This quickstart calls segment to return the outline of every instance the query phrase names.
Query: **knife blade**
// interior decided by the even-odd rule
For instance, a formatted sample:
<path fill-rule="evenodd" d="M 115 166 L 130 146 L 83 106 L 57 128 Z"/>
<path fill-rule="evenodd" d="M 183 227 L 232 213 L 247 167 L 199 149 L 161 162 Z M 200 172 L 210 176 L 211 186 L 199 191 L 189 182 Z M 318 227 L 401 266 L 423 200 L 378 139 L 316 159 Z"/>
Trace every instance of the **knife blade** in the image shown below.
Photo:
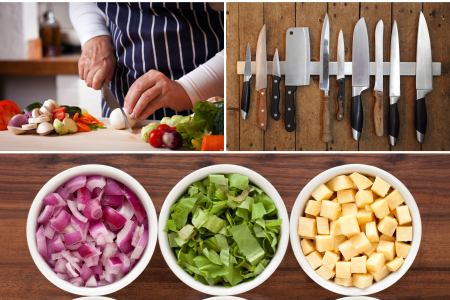
<path fill-rule="evenodd" d="M 111 112 L 118 108 L 120 109 L 124 118 L 125 123 L 125 127 L 129 132 L 133 132 L 133 131 L 127 117 L 125 113 L 110 90 L 108 86 L 105 81 L 102 82 L 101 91 L 102 97 L 105 101 L 109 108 Z"/>
<path fill-rule="evenodd" d="M 278 50 L 277 48 L 273 59 L 272 80 L 272 118 L 277 121 L 279 120 L 280 116 L 279 108 L 280 94 L 279 87 L 281 79 L 281 76 L 279 60 Z"/>
<path fill-rule="evenodd" d="M 390 104 L 390 122 L 389 139 L 392 146 L 396 145 L 399 133 L 399 129 L 400 125 L 399 120 L 399 113 L 397 105 L 397 102 L 400 98 L 400 58 L 399 43 L 398 30 L 396 21 L 394 21 L 391 37 L 390 64 L 389 90 Z"/>
<path fill-rule="evenodd" d="M 353 36 L 352 55 L 352 112 L 351 124 L 352 128 L 352 135 L 355 140 L 359 141 L 361 136 L 363 121 L 363 111 L 361 99 L 361 92 L 369 88 L 369 46 L 367 29 L 364 18 L 361 18 L 357 23 L 355 27 Z"/>
<path fill-rule="evenodd" d="M 252 76 L 251 56 L 249 43 L 248 42 L 246 53 L 245 63 L 244 78 L 242 93 L 241 104 L 241 116 L 244 121 L 245 119 L 246 121 L 249 110 L 250 98 L 250 80 Z"/>
<path fill-rule="evenodd" d="M 377 136 L 383 136 L 383 35 L 384 25 L 381 19 L 376 26 L 375 37 L 375 84 L 373 93 L 375 98 L 374 113 L 375 131 Z"/>
<path fill-rule="evenodd" d="M 309 85 L 310 81 L 310 48 L 309 31 L 307 27 L 300 27 L 296 28 L 289 28 L 286 33 L 286 51 L 285 84 L 285 129 L 289 132 L 295 131 L 296 127 L 295 120 L 295 96 L 294 94 L 298 86 Z"/>
<path fill-rule="evenodd" d="M 266 42 L 266 27 L 264 24 L 259 35 L 257 43 L 256 58 L 256 82 L 255 87 L 259 94 L 258 100 L 257 117 L 257 126 L 263 130 L 266 130 L 267 124 L 266 92 L 267 86 L 267 65 Z"/>
<path fill-rule="evenodd" d="M 345 89 L 345 77 L 344 73 L 345 67 L 345 52 L 343 34 L 341 29 L 338 37 L 337 66 L 337 74 L 338 90 L 336 106 L 337 107 L 337 111 L 336 115 L 337 121 L 341 121 L 344 116 L 344 111 Z"/>
<path fill-rule="evenodd" d="M 329 103 L 329 38 L 330 30 L 329 23 L 328 14 L 326 14 L 323 25 L 322 29 L 320 49 L 320 58 L 319 81 L 319 89 L 324 91 L 323 96 L 323 104 L 322 127 L 323 127 L 322 134 L 322 141 L 326 143 L 331 142 L 330 118 Z"/>
<path fill-rule="evenodd" d="M 421 11 L 419 19 L 417 42 L 416 65 L 416 88 L 417 94 L 415 127 L 417 140 L 421 143 L 423 143 L 425 138 L 427 123 L 427 115 L 425 101 L 425 95 L 433 90 L 432 65 L 432 59 L 430 38 L 426 21 L 422 12 Z"/>

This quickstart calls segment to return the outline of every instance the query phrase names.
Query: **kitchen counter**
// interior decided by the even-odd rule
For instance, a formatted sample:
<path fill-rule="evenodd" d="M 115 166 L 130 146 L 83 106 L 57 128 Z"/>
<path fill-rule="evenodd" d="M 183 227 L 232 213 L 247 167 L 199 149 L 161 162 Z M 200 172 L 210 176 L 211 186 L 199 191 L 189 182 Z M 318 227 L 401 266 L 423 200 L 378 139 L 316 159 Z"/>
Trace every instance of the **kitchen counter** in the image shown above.
<path fill-rule="evenodd" d="M 46 57 L 34 60 L 0 60 L 0 74 L 15 75 L 56 75 L 60 74 L 71 75 L 78 75 L 78 61 L 80 57 L 80 54 L 72 54 L 70 55 L 64 55 L 57 57 Z"/>

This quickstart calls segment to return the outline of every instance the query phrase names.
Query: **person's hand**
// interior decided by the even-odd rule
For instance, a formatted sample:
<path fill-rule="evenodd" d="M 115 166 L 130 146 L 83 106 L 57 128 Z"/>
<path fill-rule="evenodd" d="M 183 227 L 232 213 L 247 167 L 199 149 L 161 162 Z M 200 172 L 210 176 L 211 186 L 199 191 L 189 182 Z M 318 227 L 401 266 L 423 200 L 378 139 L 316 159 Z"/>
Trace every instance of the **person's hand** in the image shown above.
<path fill-rule="evenodd" d="M 100 91 L 102 82 L 104 79 L 108 84 L 113 76 L 116 60 L 114 47 L 110 36 L 104 35 L 92 38 L 85 43 L 82 48 L 82 54 L 79 60 L 78 65 L 79 75 L 81 79 L 85 81 L 87 86 Z"/>
<path fill-rule="evenodd" d="M 139 78 L 138 78 L 130 88 L 125 98 L 124 106 L 127 112 L 130 114 L 131 118 L 137 118 L 140 120 L 144 120 L 158 109 L 164 107 L 168 107 L 176 111 L 181 111 L 191 109 L 193 108 L 192 102 L 181 84 L 176 81 L 170 80 L 161 72 L 155 70 L 151 70 Z"/>

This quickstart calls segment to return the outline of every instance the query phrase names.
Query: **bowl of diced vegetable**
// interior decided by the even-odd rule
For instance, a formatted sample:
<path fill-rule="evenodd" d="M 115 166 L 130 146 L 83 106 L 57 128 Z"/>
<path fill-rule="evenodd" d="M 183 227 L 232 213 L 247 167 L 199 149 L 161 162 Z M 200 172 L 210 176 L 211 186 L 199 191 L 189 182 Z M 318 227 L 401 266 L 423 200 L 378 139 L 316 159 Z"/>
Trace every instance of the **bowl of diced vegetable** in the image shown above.
<path fill-rule="evenodd" d="M 270 182 L 258 173 L 244 167 L 233 165 L 213 165 L 196 171 L 182 179 L 172 190 L 167 197 L 161 209 L 159 224 L 159 242 L 162 253 L 170 268 L 180 280 L 189 286 L 203 293 L 220 296 L 240 294 L 255 288 L 269 278 L 282 261 L 287 248 L 289 237 L 289 221 L 287 211 L 282 198 Z"/>
<path fill-rule="evenodd" d="M 336 293 L 350 296 L 367 295 L 379 292 L 394 284 L 405 274 L 412 264 L 418 252 L 422 233 L 420 213 L 414 198 L 405 185 L 393 175 L 381 169 L 371 166 L 359 164 L 337 166 L 314 177 L 303 189 L 295 202 L 291 215 L 290 236 L 293 251 L 300 265 L 310 278 L 323 287 Z"/>
<path fill-rule="evenodd" d="M 138 277 L 149 263 L 155 248 L 157 239 L 157 215 L 153 204 L 148 194 L 138 181 L 125 172 L 109 166 L 99 165 L 82 165 L 64 171 L 49 180 L 40 190 L 32 203 L 27 220 L 27 242 L 32 257 L 37 267 L 48 280 L 65 291 L 84 296 L 98 296 L 112 293 L 125 287 Z"/>

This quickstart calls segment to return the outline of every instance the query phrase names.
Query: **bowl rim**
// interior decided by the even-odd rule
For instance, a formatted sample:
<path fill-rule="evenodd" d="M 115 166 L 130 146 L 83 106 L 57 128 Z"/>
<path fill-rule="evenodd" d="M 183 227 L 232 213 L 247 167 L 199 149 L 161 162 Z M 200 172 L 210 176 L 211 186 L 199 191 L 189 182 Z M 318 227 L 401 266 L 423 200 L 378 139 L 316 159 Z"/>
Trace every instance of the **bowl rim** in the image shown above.
<path fill-rule="evenodd" d="M 302 190 L 297 198 L 291 211 L 290 230 L 290 239 L 294 254 L 301 267 L 308 276 L 324 288 L 335 293 L 347 296 L 363 296 L 373 294 L 381 291 L 389 287 L 395 283 L 405 274 L 412 264 L 418 252 L 420 246 L 422 230 L 420 214 L 416 201 L 410 192 L 402 182 L 393 175 L 382 169 L 370 165 L 360 164 L 347 164 L 328 169 L 322 172 L 309 181 L 307 185 Z M 356 172 L 364 175 L 379 176 L 400 192 L 409 208 L 411 213 L 413 228 L 413 239 L 409 253 L 400 269 L 395 272 L 391 272 L 387 277 L 365 289 L 360 289 L 356 287 L 346 287 L 340 286 L 329 280 L 325 280 L 321 277 L 311 268 L 304 255 L 300 245 L 300 238 L 297 232 L 298 219 L 303 211 L 307 201 L 310 200 L 310 196 L 312 192 L 319 184 L 327 182 L 336 176 L 350 174 Z"/>
<path fill-rule="evenodd" d="M 189 174 L 177 183 L 166 198 L 161 209 L 159 217 L 159 227 L 158 232 L 160 249 L 167 264 L 174 274 L 184 283 L 194 289 L 203 293 L 215 296 L 231 296 L 243 293 L 257 287 L 270 277 L 278 267 L 283 259 L 287 249 L 289 241 L 289 216 L 285 205 L 280 195 L 273 185 L 264 177 L 258 173 L 248 168 L 231 164 L 218 164 L 205 167 L 197 170 Z M 262 273 L 256 277 L 253 281 L 242 283 L 230 288 L 226 288 L 223 286 L 207 286 L 198 281 L 184 270 L 178 265 L 174 251 L 169 246 L 167 232 L 162 231 L 170 214 L 170 208 L 186 191 L 190 184 L 197 181 L 202 180 L 210 174 L 229 174 L 231 173 L 238 173 L 249 177 L 249 181 L 260 187 L 262 185 L 254 183 L 257 181 L 263 182 L 264 187 L 263 190 L 274 202 L 278 210 L 278 217 L 286 221 L 282 222 L 281 229 L 281 236 L 276 253 Z"/>
<path fill-rule="evenodd" d="M 40 189 L 32 203 L 28 214 L 26 231 L 28 247 L 33 260 L 41 273 L 52 283 L 56 286 L 65 291 L 82 296 L 100 296 L 109 294 L 117 291 L 127 286 L 139 276 L 144 270 L 150 261 L 155 249 L 157 241 L 158 220 L 155 208 L 149 195 L 141 184 L 137 180 L 127 173 L 119 169 L 109 166 L 97 164 L 87 164 L 73 167 L 59 173 L 54 176 Z M 44 204 L 42 202 L 43 198 L 54 191 L 70 179 L 78 175 L 100 175 L 114 179 L 124 184 L 136 194 L 143 204 L 146 210 L 149 229 L 149 239 L 144 252 L 139 261 L 130 272 L 118 281 L 108 285 L 93 288 L 83 287 L 78 287 L 56 276 L 56 274 L 50 267 L 37 250 L 36 239 L 36 232 L 38 227 L 37 218 L 40 210 Z"/>

